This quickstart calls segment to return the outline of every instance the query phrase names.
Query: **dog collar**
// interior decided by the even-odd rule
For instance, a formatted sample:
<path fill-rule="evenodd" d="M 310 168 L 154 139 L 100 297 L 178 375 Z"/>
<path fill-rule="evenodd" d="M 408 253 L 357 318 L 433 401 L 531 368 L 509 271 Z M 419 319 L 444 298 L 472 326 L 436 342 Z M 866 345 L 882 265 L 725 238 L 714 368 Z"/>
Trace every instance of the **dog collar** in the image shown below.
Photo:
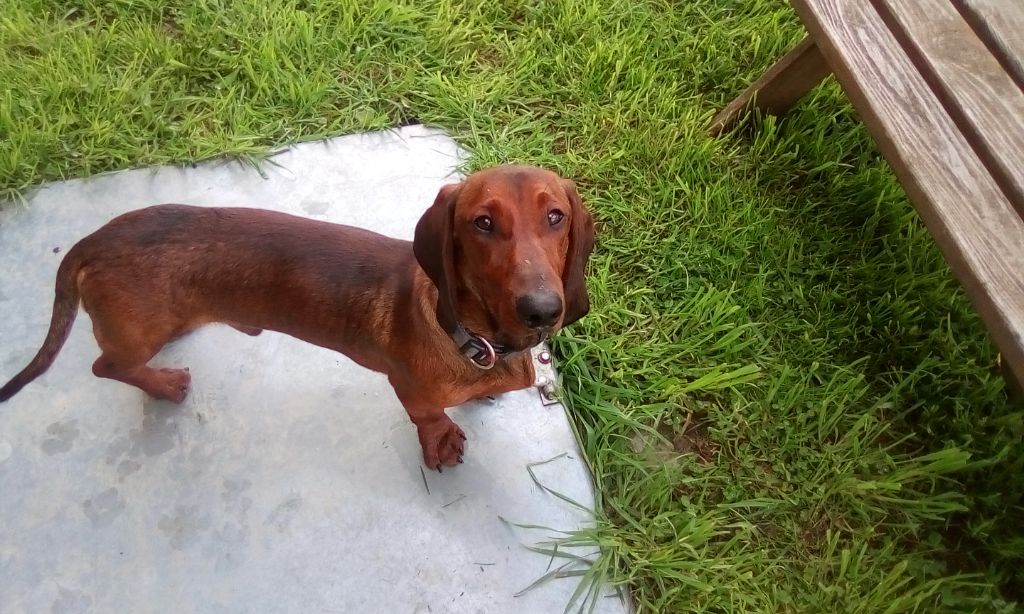
<path fill-rule="evenodd" d="M 488 370 L 494 367 L 499 358 L 511 353 L 503 346 L 491 343 L 483 337 L 469 331 L 459 324 L 451 337 L 458 347 L 460 352 L 465 356 L 477 367 L 484 370 Z"/>

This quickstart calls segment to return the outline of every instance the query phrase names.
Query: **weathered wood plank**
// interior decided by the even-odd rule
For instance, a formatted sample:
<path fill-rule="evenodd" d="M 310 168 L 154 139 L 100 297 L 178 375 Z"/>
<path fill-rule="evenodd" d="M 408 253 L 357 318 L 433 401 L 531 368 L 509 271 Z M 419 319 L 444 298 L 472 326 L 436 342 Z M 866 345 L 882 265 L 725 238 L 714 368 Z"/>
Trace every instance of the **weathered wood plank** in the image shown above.
<path fill-rule="evenodd" d="M 1020 0 L 954 0 L 954 2 L 979 34 L 994 51 L 1020 88 L 1024 90 L 1024 3 Z"/>
<path fill-rule="evenodd" d="M 1019 381 L 1024 381 L 1024 221 L 1018 216 L 999 188 L 870 3 L 841 0 L 791 0 L 812 35 L 915 206 L 988 327 L 996 343 Z"/>
<path fill-rule="evenodd" d="M 769 114 L 782 114 L 792 106 L 811 89 L 821 82 L 831 72 L 825 60 L 811 38 L 807 37 L 793 49 L 769 68 L 764 74 L 724 108 L 714 117 L 709 127 L 709 135 L 718 136 L 730 128 L 752 107 L 756 107 Z"/>
<path fill-rule="evenodd" d="M 875 0 L 876 7 L 892 28 L 896 37 L 907 50 L 910 57 L 994 177 L 1020 215 L 1024 216 L 1024 95 L 981 39 L 948 0 Z"/>

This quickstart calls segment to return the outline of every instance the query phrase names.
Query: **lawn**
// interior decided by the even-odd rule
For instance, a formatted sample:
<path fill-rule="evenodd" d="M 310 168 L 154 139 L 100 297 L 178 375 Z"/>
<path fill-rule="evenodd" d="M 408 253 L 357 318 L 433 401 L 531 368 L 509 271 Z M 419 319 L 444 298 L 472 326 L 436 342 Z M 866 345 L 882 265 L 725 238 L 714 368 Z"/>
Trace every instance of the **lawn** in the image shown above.
<path fill-rule="evenodd" d="M 752 119 L 749 129 L 710 140 L 703 131 L 715 111 L 803 35 L 799 22 L 783 0 L 334 1 L 324 0 L 8 0 L 0 17 L 0 195 L 11 199 L 43 181 L 125 168 L 230 155 L 258 164 L 262 154 L 283 144 L 418 121 L 445 128 L 473 152 L 472 168 L 513 160 L 549 166 L 574 179 L 599 222 L 599 242 L 589 271 L 593 312 L 555 340 L 575 428 L 597 481 L 600 502 L 595 530 L 566 539 L 602 545 L 591 573 L 628 588 L 640 612 L 1011 612 L 1024 596 L 1024 409 L 1008 401 L 993 345 L 892 175 L 834 82 L 818 89 L 784 120 Z"/>

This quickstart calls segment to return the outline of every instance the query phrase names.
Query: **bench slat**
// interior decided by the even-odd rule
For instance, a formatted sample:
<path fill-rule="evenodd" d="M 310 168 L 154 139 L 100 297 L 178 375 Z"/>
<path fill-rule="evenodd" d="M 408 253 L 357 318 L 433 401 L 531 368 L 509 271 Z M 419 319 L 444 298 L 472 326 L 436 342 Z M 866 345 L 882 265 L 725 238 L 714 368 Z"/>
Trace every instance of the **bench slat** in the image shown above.
<path fill-rule="evenodd" d="M 1024 93 L 1009 76 L 1001 64 L 949 0 L 876 0 L 876 5 L 883 17 L 887 17 L 894 33 L 982 160 L 990 170 L 1019 214 L 1024 216 Z"/>
<path fill-rule="evenodd" d="M 958 7 L 972 25 L 1003 63 L 1007 71 L 1012 75 L 1019 86 L 1024 90 L 1024 3 L 1019 0 L 954 0 Z"/>
<path fill-rule="evenodd" d="M 846 0 L 791 0 L 803 22 L 818 43 L 844 89 L 892 167 L 990 331 L 1017 379 L 1024 382 L 1024 221 L 1015 211 L 871 4 Z"/>

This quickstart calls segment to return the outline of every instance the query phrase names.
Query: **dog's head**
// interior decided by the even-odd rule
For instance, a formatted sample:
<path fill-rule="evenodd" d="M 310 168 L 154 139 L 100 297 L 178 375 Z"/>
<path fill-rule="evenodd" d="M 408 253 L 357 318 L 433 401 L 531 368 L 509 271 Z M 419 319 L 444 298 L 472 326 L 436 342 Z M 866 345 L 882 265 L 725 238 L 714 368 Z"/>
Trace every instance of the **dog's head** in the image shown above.
<path fill-rule="evenodd" d="M 444 186 L 415 229 L 414 252 L 420 265 L 438 289 L 437 319 L 449 333 L 458 325 L 516 352 L 536 345 L 554 331 L 581 318 L 590 310 L 584 276 L 586 263 L 594 244 L 593 220 L 580 198 L 573 183 L 547 170 L 526 166 L 500 166 L 474 173 L 463 182 Z"/>

